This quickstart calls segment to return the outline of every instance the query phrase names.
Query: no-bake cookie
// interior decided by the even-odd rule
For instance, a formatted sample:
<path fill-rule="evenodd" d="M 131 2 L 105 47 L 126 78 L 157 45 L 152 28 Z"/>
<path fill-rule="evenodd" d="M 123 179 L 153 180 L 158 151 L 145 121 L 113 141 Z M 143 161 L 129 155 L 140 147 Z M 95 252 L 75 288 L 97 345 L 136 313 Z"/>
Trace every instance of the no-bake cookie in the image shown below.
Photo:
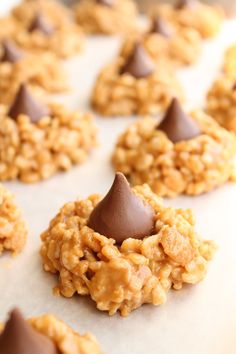
<path fill-rule="evenodd" d="M 30 23 L 25 25 L 19 23 L 19 31 L 11 38 L 22 48 L 28 50 L 34 53 L 41 54 L 42 52 L 49 51 L 61 58 L 67 58 L 72 56 L 76 54 L 81 51 L 84 41 L 84 37 L 81 28 L 73 22 L 65 23 L 66 24 L 61 23 L 60 27 L 53 26 L 53 22 L 42 13 L 37 13 L 33 18 Z"/>
<path fill-rule="evenodd" d="M 236 45 L 231 45 L 233 46 L 229 47 L 225 54 L 224 61 L 223 70 L 226 75 L 236 79 Z"/>
<path fill-rule="evenodd" d="M 81 0 L 75 7 L 75 16 L 78 23 L 86 32 L 91 33 L 111 34 L 124 33 L 129 33 L 135 31 L 137 28 L 137 15 L 138 15 L 136 6 L 134 0 Z"/>
<path fill-rule="evenodd" d="M 153 118 L 143 119 L 132 125 L 119 137 L 112 159 L 115 169 L 124 173 L 130 180 L 133 185 L 137 184 L 148 183 L 154 192 L 161 196 L 173 197 L 180 194 L 196 195 L 210 191 L 235 177 L 235 167 L 233 163 L 233 158 L 236 150 L 235 138 L 232 134 L 221 127 L 210 117 L 200 110 L 192 112 L 190 115 L 185 114 L 177 100 L 175 98 L 170 105 L 160 125 L 158 125 L 157 120 Z"/>
<path fill-rule="evenodd" d="M 62 207 L 57 215 L 50 223 L 49 227 L 41 236 L 43 242 L 41 252 L 45 271 L 58 274 L 59 283 L 56 291 L 68 298 L 75 294 L 88 295 L 95 301 L 98 309 L 104 311 L 108 311 L 111 316 L 119 310 L 122 316 L 126 316 L 133 310 L 145 303 L 156 305 L 163 304 L 166 300 L 168 291 L 172 288 L 181 289 L 184 283 L 195 284 L 201 281 L 206 275 L 208 263 L 215 251 L 214 242 L 202 240 L 194 229 L 194 218 L 191 211 L 165 207 L 161 199 L 151 191 L 148 185 L 137 186 L 131 189 L 123 174 L 118 173 L 108 194 L 103 198 L 98 195 L 93 195 L 87 198 L 68 203 Z"/>
<path fill-rule="evenodd" d="M 183 97 L 183 91 L 181 86 L 175 76 L 169 65 L 163 63 L 156 67 L 153 61 L 140 43 L 136 43 L 127 59 L 120 58 L 110 65 L 104 68 L 97 78 L 93 92 L 91 102 L 94 109 L 103 116 L 113 116 L 137 114 L 139 115 L 146 114 L 157 114 L 166 108 L 173 97 L 179 97 L 182 101 Z"/>
<path fill-rule="evenodd" d="M 177 27 L 192 28 L 198 31 L 199 34 L 204 38 L 212 37 L 218 34 L 221 28 L 222 23 L 224 18 L 224 13 L 221 7 L 216 5 L 211 5 L 203 3 L 197 0 L 176 0 L 175 5 L 166 3 L 162 3 L 156 6 L 152 12 L 162 17 L 170 22 Z"/>
<path fill-rule="evenodd" d="M 121 56 L 126 58 L 129 55 L 138 39 L 155 62 L 159 65 L 160 61 L 163 60 L 167 61 L 177 66 L 193 64 L 198 59 L 201 49 L 201 38 L 199 34 L 195 29 L 189 28 L 179 28 L 178 30 L 165 20 L 158 16 L 157 16 L 152 19 L 151 24 L 147 30 L 140 35 L 132 36 L 127 38 L 124 43 L 121 50 Z"/>
<path fill-rule="evenodd" d="M 62 92 L 68 89 L 68 81 L 66 73 L 60 61 L 51 53 L 45 53 L 39 56 L 26 53 L 17 48 L 13 42 L 7 40 L 3 42 L 2 49 L 2 53 L 0 56 L 0 104 L 9 104 L 12 102 L 19 87 L 23 82 L 27 82 L 32 89 L 44 92 L 55 93 Z"/>
<path fill-rule="evenodd" d="M 207 97 L 206 111 L 210 115 L 221 125 L 228 130 L 236 133 L 236 77 L 234 78 L 231 76 L 222 76 L 215 81 L 209 91 Z"/>
<path fill-rule="evenodd" d="M 14 198 L 13 194 L 8 191 L 1 183 L 0 185 L 0 254 L 5 250 L 12 252 L 14 254 L 18 254 L 23 248 L 25 244 L 27 237 L 27 227 L 23 219 L 22 220 L 21 210 L 15 205 Z M 1 152 L 0 155 L 1 158 Z"/>
<path fill-rule="evenodd" d="M 96 145 L 96 138 L 97 132 L 90 114 L 79 112 L 71 112 L 61 105 L 55 104 L 45 105 L 32 96 L 26 85 L 22 85 L 9 109 L 4 106 L 1 107 L 0 116 L 0 180 L 20 179 L 21 181 L 29 183 L 48 178 L 53 175 L 58 171 L 65 171 L 69 169 L 74 165 L 84 162 L 92 148 Z"/>
<path fill-rule="evenodd" d="M 68 7 L 64 6 L 61 2 L 54 0 L 22 0 L 21 3 L 13 8 L 11 14 L 14 19 L 20 24 L 26 27 L 30 26 L 31 22 L 32 22 L 36 15 L 41 14 L 47 18 L 54 27 L 59 28 L 62 26 L 69 24 L 72 20 L 72 16 L 71 12 Z"/>
<path fill-rule="evenodd" d="M 88 333 L 83 336 L 73 330 L 64 323 L 52 315 L 43 315 L 26 321 L 21 313 L 18 309 L 15 309 L 10 312 L 9 318 L 4 327 L 0 328 L 0 352 L 6 354 L 103 354 L 94 336 Z"/>

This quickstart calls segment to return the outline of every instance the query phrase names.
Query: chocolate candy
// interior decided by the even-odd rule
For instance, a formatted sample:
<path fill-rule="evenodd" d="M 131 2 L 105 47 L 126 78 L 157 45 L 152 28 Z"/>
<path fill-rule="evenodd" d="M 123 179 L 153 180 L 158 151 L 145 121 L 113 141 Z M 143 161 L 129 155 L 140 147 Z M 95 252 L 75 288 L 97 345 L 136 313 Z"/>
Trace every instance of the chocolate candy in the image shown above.
<path fill-rule="evenodd" d="M 180 10 L 184 8 L 194 8 L 197 2 L 197 0 L 179 0 L 175 6 L 175 8 Z"/>
<path fill-rule="evenodd" d="M 161 123 L 157 128 L 157 129 L 165 132 L 168 137 L 172 142 L 176 143 L 180 141 L 188 140 L 192 139 L 201 134 L 199 127 L 195 121 L 183 111 L 178 100 L 174 98 L 171 103 Z"/>
<path fill-rule="evenodd" d="M 1 59 L 1 62 L 6 62 L 15 63 L 21 60 L 24 56 L 20 49 L 16 47 L 16 46 L 13 42 L 9 40 L 5 40 L 2 45 L 3 51 L 3 55 Z"/>
<path fill-rule="evenodd" d="M 54 33 L 54 29 L 52 25 L 49 23 L 47 21 L 42 14 L 38 14 L 33 20 L 29 28 L 29 32 L 33 32 L 33 31 L 37 30 L 41 32 L 47 36 L 49 36 L 53 34 Z"/>
<path fill-rule="evenodd" d="M 22 84 L 19 89 L 19 90 L 16 95 L 15 99 L 10 108 L 8 113 L 9 117 L 13 119 L 17 119 L 19 115 L 23 114 L 28 116 L 31 120 L 33 123 L 37 123 L 41 118 L 51 115 L 48 107 L 42 103 L 35 100 L 35 99 L 31 94 L 25 84 Z"/>
<path fill-rule="evenodd" d="M 166 21 L 159 16 L 158 16 L 154 18 L 152 24 L 150 31 L 152 33 L 157 33 L 163 36 L 164 37 L 168 38 L 172 37 L 173 33 L 170 27 Z"/>
<path fill-rule="evenodd" d="M 97 3 L 101 5 L 109 7 L 113 7 L 115 2 L 115 0 L 96 0 Z"/>
<path fill-rule="evenodd" d="M 59 354 L 53 342 L 48 338 L 35 330 L 27 323 L 18 309 L 14 309 L 10 314 L 10 318 L 7 322 L 3 331 L 0 335 L 0 353 L 3 354 Z"/>
<path fill-rule="evenodd" d="M 134 47 L 133 51 L 120 71 L 120 74 L 124 74 L 127 73 L 131 75 L 136 78 L 144 78 L 151 75 L 154 72 L 155 68 L 154 64 L 152 60 L 143 47 L 140 43 L 136 43 Z"/>
<path fill-rule="evenodd" d="M 150 236 L 154 230 L 155 216 L 153 208 L 142 199 L 134 194 L 134 193 L 130 187 L 128 182 L 122 173 L 117 173 L 112 186 L 108 193 L 100 203 L 95 208 L 91 214 L 89 219 L 88 226 L 97 232 L 109 238 L 115 239 L 116 243 L 120 245 L 125 240 L 129 238 L 141 239 L 146 236 Z"/>

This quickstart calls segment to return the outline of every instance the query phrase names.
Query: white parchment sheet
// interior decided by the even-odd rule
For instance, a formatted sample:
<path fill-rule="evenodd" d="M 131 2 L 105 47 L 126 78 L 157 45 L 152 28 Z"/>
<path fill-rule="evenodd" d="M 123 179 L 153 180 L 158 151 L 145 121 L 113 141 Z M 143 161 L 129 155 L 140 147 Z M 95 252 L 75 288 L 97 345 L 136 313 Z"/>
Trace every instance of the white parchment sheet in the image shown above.
<path fill-rule="evenodd" d="M 110 317 L 105 313 L 96 310 L 95 304 L 87 297 L 76 296 L 71 299 L 52 296 L 52 288 L 56 282 L 56 277 L 46 273 L 42 270 L 39 252 L 40 241 L 39 236 L 62 205 L 80 195 L 85 197 L 92 193 L 106 193 L 113 179 L 113 173 L 110 163 L 110 157 L 117 137 L 130 122 L 136 118 L 129 118 L 106 119 L 96 118 L 100 137 L 100 146 L 84 165 L 75 168 L 65 174 L 60 174 L 47 181 L 32 185 L 25 185 L 17 182 L 5 183 L 8 188 L 16 194 L 17 202 L 22 208 L 30 229 L 29 239 L 23 253 L 16 258 L 5 254 L 0 261 L 0 320 L 4 320 L 8 310 L 14 305 L 18 305 L 28 317 L 48 312 L 53 313 L 81 332 L 90 331 L 96 335 L 105 353 L 112 354 L 236 354 L 236 185 L 228 184 L 209 194 L 198 197 L 182 197 L 172 200 L 166 200 L 165 204 L 185 208 L 192 207 L 197 217 L 197 228 L 205 238 L 213 239 L 217 242 L 219 249 L 209 268 L 207 278 L 198 285 L 185 287 L 181 292 L 170 291 L 167 303 L 159 308 L 146 304 L 126 318 L 117 315 Z M 99 69 L 115 55 L 119 46 L 119 39 L 95 37 L 88 40 L 85 53 L 65 63 L 71 78 L 72 91 L 68 95 L 55 98 L 69 107 L 87 109 L 92 86 Z M 204 44 L 203 54 L 197 65 L 178 73 L 186 91 L 188 108 L 203 106 L 207 89 L 220 70 L 224 49 L 231 43 L 236 42 L 236 22 L 227 22 L 218 38 Z"/>

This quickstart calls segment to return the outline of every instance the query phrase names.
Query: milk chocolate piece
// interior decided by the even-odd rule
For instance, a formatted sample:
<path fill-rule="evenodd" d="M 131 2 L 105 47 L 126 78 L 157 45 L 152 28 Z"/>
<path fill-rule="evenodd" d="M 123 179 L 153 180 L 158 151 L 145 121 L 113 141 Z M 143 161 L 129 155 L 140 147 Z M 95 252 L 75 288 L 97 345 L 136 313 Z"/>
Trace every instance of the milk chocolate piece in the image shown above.
<path fill-rule="evenodd" d="M 152 234 L 154 227 L 154 211 L 151 206 L 141 199 L 140 197 L 136 196 L 130 187 L 128 182 L 122 173 L 117 173 L 111 189 L 101 202 L 97 205 L 91 214 L 89 219 L 88 226 L 97 232 L 109 238 L 115 239 L 117 244 L 122 244 L 123 241 L 129 238 L 141 239 Z"/>
<path fill-rule="evenodd" d="M 31 120 L 33 123 L 37 123 L 40 119 L 46 116 L 49 116 L 50 114 L 49 108 L 41 102 L 39 102 L 32 96 L 27 87 L 25 84 L 22 84 L 19 89 L 19 90 L 16 95 L 15 99 L 10 108 L 8 114 L 10 118 L 15 119 L 21 114 L 27 115 Z"/>
<path fill-rule="evenodd" d="M 2 45 L 3 51 L 3 55 L 1 59 L 1 62 L 6 62 L 15 63 L 23 59 L 24 55 L 21 51 L 13 42 L 9 40 L 5 40 Z"/>
<path fill-rule="evenodd" d="M 155 66 L 152 60 L 148 54 L 140 43 L 136 43 L 134 47 L 133 51 L 122 68 L 121 69 L 120 74 L 123 74 L 128 73 L 134 77 L 138 79 L 140 78 L 144 78 L 151 75 L 154 71 L 155 70 Z"/>
<path fill-rule="evenodd" d="M 152 24 L 150 31 L 152 33 L 157 33 L 163 36 L 164 37 L 168 38 L 172 37 L 173 33 L 173 32 L 167 22 L 159 16 L 158 16 L 154 18 Z"/>
<path fill-rule="evenodd" d="M 170 140 L 174 143 L 181 141 L 188 140 L 192 139 L 201 134 L 199 127 L 195 121 L 183 111 L 178 100 L 174 98 L 169 106 L 163 119 L 161 123 L 156 129 L 164 131 Z"/>
<path fill-rule="evenodd" d="M 97 3 L 101 5 L 109 7 L 113 7 L 115 2 L 115 0 L 96 0 Z"/>
<path fill-rule="evenodd" d="M 175 6 L 176 9 L 180 10 L 186 8 L 194 8 L 196 6 L 197 0 L 179 0 Z"/>
<path fill-rule="evenodd" d="M 47 21 L 42 14 L 37 14 L 35 18 L 33 20 L 29 28 L 29 32 L 33 32 L 33 31 L 37 30 L 43 33 L 47 36 L 49 36 L 53 34 L 54 33 L 54 29 L 52 25 L 49 23 Z"/>
<path fill-rule="evenodd" d="M 33 329 L 26 321 L 18 309 L 14 309 L 10 314 L 9 320 L 7 322 L 3 331 L 0 335 L 0 353 L 3 354 L 59 354 L 54 344 L 50 339 Z"/>

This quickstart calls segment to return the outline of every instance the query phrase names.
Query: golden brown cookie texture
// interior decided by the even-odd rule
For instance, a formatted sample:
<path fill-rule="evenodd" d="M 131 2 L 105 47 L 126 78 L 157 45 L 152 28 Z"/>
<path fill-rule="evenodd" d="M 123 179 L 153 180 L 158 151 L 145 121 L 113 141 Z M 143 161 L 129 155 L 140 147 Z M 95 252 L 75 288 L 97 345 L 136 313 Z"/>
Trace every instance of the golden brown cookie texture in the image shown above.
<path fill-rule="evenodd" d="M 100 114 L 104 116 L 123 116 L 135 114 L 139 115 L 146 114 L 157 114 L 166 108 L 173 97 L 179 97 L 180 100 L 183 100 L 183 90 L 170 66 L 163 63 L 156 67 L 151 58 L 141 43 L 136 42 L 132 50 L 126 58 L 119 58 L 113 63 L 103 69 L 96 80 L 92 95 L 91 102 L 93 108 Z"/>
<path fill-rule="evenodd" d="M 83 336 L 73 330 L 63 322 L 51 315 L 45 315 L 27 320 L 25 319 L 19 309 L 15 308 L 10 312 L 8 320 L 0 333 L 0 352 L 6 354 L 43 354 L 103 354 L 94 336 L 88 333 Z"/>
<path fill-rule="evenodd" d="M 235 168 L 233 160 L 235 153 L 235 137 L 217 124 L 213 119 L 201 111 L 195 111 L 187 116 L 180 116 L 181 122 L 176 122 L 176 116 L 173 124 L 173 118 L 166 114 L 167 120 L 173 125 L 167 124 L 165 120 L 158 126 L 157 120 L 153 118 L 149 118 L 143 119 L 132 125 L 119 137 L 116 145 L 112 159 L 113 164 L 116 170 L 124 173 L 130 180 L 133 185 L 148 183 L 154 192 L 161 196 L 174 197 L 179 194 L 197 195 L 208 192 L 220 186 L 235 177 Z M 169 108 L 169 112 L 174 110 Z"/>
<path fill-rule="evenodd" d="M 29 183 L 36 182 L 50 177 L 60 171 L 66 171 L 72 168 L 73 165 L 79 164 L 84 162 L 91 151 L 97 144 L 97 130 L 93 122 L 93 118 L 90 114 L 84 113 L 78 111 L 72 112 L 60 105 L 56 104 L 47 105 L 33 96 L 27 87 L 21 86 L 10 108 L 1 106 L 0 117 L 0 180 L 6 180 L 19 179 L 24 182 Z"/>
<path fill-rule="evenodd" d="M 75 16 L 78 24 L 83 27 L 84 31 L 90 33 L 98 33 L 110 35 L 111 34 L 125 33 L 126 34 L 137 30 L 137 25 L 138 13 L 135 1 L 131 0 L 86 0 L 81 0 L 75 7 Z"/>
<path fill-rule="evenodd" d="M 162 3 L 156 6 L 151 12 L 154 13 L 162 17 L 172 23 L 175 27 L 179 28 L 190 28 L 194 29 L 204 38 L 208 38 L 217 35 L 221 28 L 223 22 L 224 16 L 223 10 L 220 6 L 216 5 L 209 5 L 197 0 L 185 1 L 179 1 L 177 0 L 174 5 L 166 3 Z"/>
<path fill-rule="evenodd" d="M 223 70 L 226 75 L 235 79 L 236 81 L 236 45 L 234 44 L 227 49 L 224 57 Z"/>
<path fill-rule="evenodd" d="M 16 43 L 20 47 L 33 53 L 40 54 L 44 52 L 50 52 L 59 57 L 60 58 L 67 58 L 77 54 L 82 50 L 84 39 L 83 33 L 80 27 L 72 21 L 72 20 L 64 23 L 63 20 L 57 27 L 54 23 L 48 16 L 40 12 L 35 12 L 35 16 L 31 18 L 29 23 L 20 23 L 18 32 L 11 37 Z"/>
<path fill-rule="evenodd" d="M 59 93 L 68 90 L 68 79 L 64 68 L 61 62 L 52 53 L 44 53 L 39 56 L 25 52 L 18 47 L 13 41 L 5 40 L 2 45 L 0 57 L 0 103 L 8 105 L 11 104 L 21 84 L 26 83 L 37 93 L 42 95 L 46 92 L 53 93 Z"/>
<path fill-rule="evenodd" d="M 21 252 L 26 242 L 28 232 L 27 227 L 25 222 L 22 218 L 21 210 L 19 208 L 15 203 L 13 194 L 8 191 L 1 183 L 0 185 L 0 254 L 5 250 L 14 253 L 12 254 L 17 254 Z"/>
<path fill-rule="evenodd" d="M 176 28 L 170 23 L 158 15 L 152 17 L 149 25 L 144 32 L 127 36 L 123 43 L 120 53 L 121 57 L 127 58 L 135 45 L 137 40 L 141 43 L 154 62 L 158 66 L 162 63 L 177 67 L 194 63 L 199 57 L 201 50 L 201 38 L 199 34 L 195 29 L 189 28 Z"/>
<path fill-rule="evenodd" d="M 207 113 L 211 115 L 218 123 L 226 129 L 235 133 L 236 133 L 236 75 L 235 77 L 231 75 L 225 75 L 227 76 L 222 76 L 215 81 L 209 91 L 207 95 L 206 109 Z"/>
<path fill-rule="evenodd" d="M 35 17 L 41 14 L 44 17 L 51 23 L 53 27 L 58 28 L 67 24 L 71 23 L 72 19 L 72 14 L 68 7 L 64 6 L 61 2 L 54 0 L 23 0 L 20 4 L 14 7 L 11 14 L 14 19 L 20 24 L 25 27 L 29 27 L 32 23 L 34 21 Z"/>
<path fill-rule="evenodd" d="M 202 280 L 206 275 L 208 263 L 214 254 L 215 246 L 213 242 L 202 240 L 194 228 L 194 218 L 191 211 L 165 207 L 162 201 L 147 185 L 137 186 L 129 190 L 127 186 L 121 189 L 116 189 L 113 184 L 111 190 L 105 198 L 94 194 L 86 199 L 79 199 L 74 202 L 70 202 L 63 206 L 58 213 L 52 220 L 47 230 L 41 235 L 42 241 L 41 254 L 45 271 L 58 275 L 58 285 L 55 291 L 68 298 L 77 293 L 81 295 L 89 295 L 96 303 L 98 309 L 112 315 L 119 311 L 122 316 L 126 316 L 146 302 L 158 306 L 166 301 L 168 291 L 172 288 L 181 289 L 184 283 L 195 284 Z M 120 229 L 126 228 L 126 236 L 121 244 L 117 239 L 117 235 L 112 236 L 112 221 L 115 213 L 122 215 L 121 208 L 125 208 L 125 217 L 120 217 Z M 105 225 L 110 224 L 109 237 L 98 232 L 99 219 L 91 223 L 94 214 L 103 208 L 103 212 L 100 214 Z M 139 219 L 150 217 L 153 223 L 152 228 L 148 227 L 141 238 L 133 238 L 133 229 L 143 229 Z M 134 204 L 130 203 L 130 192 L 136 196 Z M 124 225 L 130 216 L 129 225 Z M 118 181 L 116 176 L 115 184 L 124 182 Z M 111 210 L 106 206 L 110 203 Z M 128 193 L 124 198 L 123 192 Z M 139 201 L 137 208 L 136 197 Z M 115 200 L 119 198 L 119 205 Z M 112 208 L 116 204 L 116 209 Z"/>

